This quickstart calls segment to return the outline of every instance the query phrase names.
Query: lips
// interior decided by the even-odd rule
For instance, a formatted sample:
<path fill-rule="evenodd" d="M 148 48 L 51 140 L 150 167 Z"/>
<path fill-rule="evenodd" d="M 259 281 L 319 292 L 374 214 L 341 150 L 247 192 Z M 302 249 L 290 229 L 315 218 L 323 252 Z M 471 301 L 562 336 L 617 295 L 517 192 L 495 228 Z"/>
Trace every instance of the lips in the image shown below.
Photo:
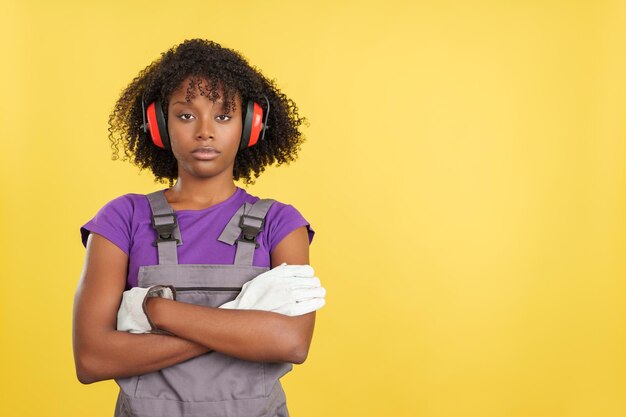
<path fill-rule="evenodd" d="M 211 160 L 217 158 L 220 154 L 221 153 L 214 148 L 212 147 L 201 147 L 192 151 L 192 155 L 197 159 L 202 160 Z"/>

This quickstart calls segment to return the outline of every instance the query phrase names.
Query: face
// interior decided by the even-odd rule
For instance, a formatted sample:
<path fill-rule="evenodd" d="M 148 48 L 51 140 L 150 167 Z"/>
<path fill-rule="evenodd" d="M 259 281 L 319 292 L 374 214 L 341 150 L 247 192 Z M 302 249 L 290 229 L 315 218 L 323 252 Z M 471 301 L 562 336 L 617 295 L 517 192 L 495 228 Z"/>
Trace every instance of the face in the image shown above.
<path fill-rule="evenodd" d="M 242 129 L 241 100 L 239 96 L 235 98 L 235 110 L 224 105 L 222 92 L 220 91 L 220 98 L 213 102 L 205 95 L 200 95 L 198 89 L 194 91 L 193 98 L 186 100 L 189 80 L 185 80 L 178 89 L 173 92 L 168 103 L 168 130 L 174 155 L 178 162 L 178 168 L 179 176 L 188 175 L 201 178 L 213 177 L 223 175 L 232 177 L 235 157 L 239 146 Z"/>

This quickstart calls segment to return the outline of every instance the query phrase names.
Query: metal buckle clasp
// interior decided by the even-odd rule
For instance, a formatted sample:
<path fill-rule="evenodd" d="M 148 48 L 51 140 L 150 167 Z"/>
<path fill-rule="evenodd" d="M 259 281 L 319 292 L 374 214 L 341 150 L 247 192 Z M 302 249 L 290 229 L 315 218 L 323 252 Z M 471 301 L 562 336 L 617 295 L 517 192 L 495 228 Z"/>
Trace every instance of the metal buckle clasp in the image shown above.
<path fill-rule="evenodd" d="M 157 240 L 153 241 L 153 246 L 157 246 L 158 243 L 170 241 L 175 241 L 179 244 L 181 240 L 174 238 L 174 231 L 177 225 L 177 220 L 176 213 L 167 213 L 165 214 L 153 215 L 152 220 L 152 227 L 156 230 L 157 234 Z M 163 223 L 158 222 L 158 218 L 165 218 L 167 217 L 171 217 L 171 222 Z"/>
<path fill-rule="evenodd" d="M 242 230 L 242 234 L 238 240 L 244 242 L 251 243 L 255 244 L 255 248 L 260 247 L 256 240 L 257 236 L 263 229 L 265 220 L 262 218 L 243 214 L 240 219 L 239 225 Z"/>

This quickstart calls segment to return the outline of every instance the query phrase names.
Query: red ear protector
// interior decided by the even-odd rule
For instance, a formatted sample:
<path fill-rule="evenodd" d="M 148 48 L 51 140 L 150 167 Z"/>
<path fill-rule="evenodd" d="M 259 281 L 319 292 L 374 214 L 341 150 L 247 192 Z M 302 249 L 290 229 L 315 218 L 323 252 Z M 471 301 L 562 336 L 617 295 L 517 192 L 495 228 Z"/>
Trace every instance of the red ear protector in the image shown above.
<path fill-rule="evenodd" d="M 268 110 L 264 112 L 262 107 L 256 102 L 249 99 L 242 115 L 243 125 L 239 149 L 240 150 L 250 147 L 256 144 L 259 140 L 263 140 L 265 133 L 268 128 L 267 121 L 270 108 L 270 104 L 268 98 L 264 96 Z M 146 110 L 144 98 L 142 95 L 142 108 L 143 122 L 142 127 L 145 133 L 150 131 L 150 135 L 154 144 L 161 148 L 171 151 L 171 144 L 167 127 L 167 121 L 163 109 L 159 100 L 151 103 Z"/>

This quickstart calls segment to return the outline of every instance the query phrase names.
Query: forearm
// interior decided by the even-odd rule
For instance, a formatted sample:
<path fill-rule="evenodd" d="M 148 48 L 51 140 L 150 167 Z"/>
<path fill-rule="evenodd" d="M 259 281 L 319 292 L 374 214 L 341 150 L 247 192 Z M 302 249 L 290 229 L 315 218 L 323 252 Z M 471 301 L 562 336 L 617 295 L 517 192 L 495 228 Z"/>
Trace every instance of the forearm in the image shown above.
<path fill-rule="evenodd" d="M 139 375 L 162 369 L 195 357 L 208 351 L 206 347 L 188 340 L 173 336 L 150 334 L 134 334 L 110 330 L 112 331 L 103 331 L 99 334 L 94 334 L 91 343 L 84 342 L 74 348 L 77 353 L 75 357 L 78 379 L 83 383 L 90 383 L 108 379 Z"/>
<path fill-rule="evenodd" d="M 252 310 L 234 310 L 204 307 L 160 298 L 148 299 L 147 308 L 148 314 L 158 328 L 165 330 L 185 339 L 191 340 L 208 348 L 231 356 L 250 361 L 302 363 L 306 357 L 315 320 L 308 315 L 295 317 L 264 311 Z"/>

